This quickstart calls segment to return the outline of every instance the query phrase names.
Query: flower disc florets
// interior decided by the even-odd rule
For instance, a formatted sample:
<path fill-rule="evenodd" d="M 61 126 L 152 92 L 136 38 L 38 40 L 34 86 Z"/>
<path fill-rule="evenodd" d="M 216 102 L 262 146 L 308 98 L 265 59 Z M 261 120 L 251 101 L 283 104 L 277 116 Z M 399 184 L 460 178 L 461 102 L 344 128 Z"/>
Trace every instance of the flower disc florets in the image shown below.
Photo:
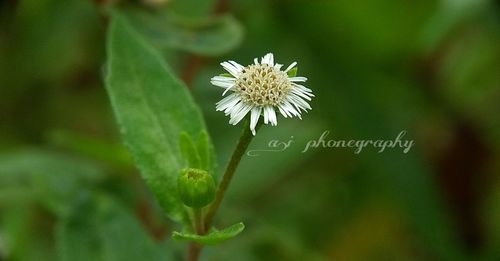
<path fill-rule="evenodd" d="M 283 101 L 288 93 L 292 89 L 291 83 L 288 79 L 288 76 L 285 72 L 277 70 L 267 64 L 259 64 L 257 65 L 251 65 L 244 68 L 236 82 L 235 92 L 239 92 L 243 102 L 250 103 L 259 106 L 264 106 L 268 105 L 277 106 Z"/>
<path fill-rule="evenodd" d="M 311 109 L 309 102 L 313 96 L 312 91 L 299 83 L 307 81 L 306 77 L 296 77 L 296 62 L 293 63 L 284 70 L 281 70 L 282 64 L 275 63 L 273 54 L 269 53 L 264 56 L 259 63 L 256 57 L 253 64 L 245 67 L 233 61 L 221 62 L 222 67 L 230 73 L 228 74 L 216 76 L 210 80 L 213 85 L 221 87 L 225 89 L 223 96 L 229 91 L 234 92 L 229 95 L 217 103 L 216 110 L 221 111 L 230 116 L 229 123 L 234 125 L 241 121 L 250 112 L 250 128 L 255 136 L 255 128 L 261 115 L 262 115 L 264 124 L 277 125 L 276 110 L 284 117 L 297 117 L 301 118 L 301 111 L 306 112 Z"/>

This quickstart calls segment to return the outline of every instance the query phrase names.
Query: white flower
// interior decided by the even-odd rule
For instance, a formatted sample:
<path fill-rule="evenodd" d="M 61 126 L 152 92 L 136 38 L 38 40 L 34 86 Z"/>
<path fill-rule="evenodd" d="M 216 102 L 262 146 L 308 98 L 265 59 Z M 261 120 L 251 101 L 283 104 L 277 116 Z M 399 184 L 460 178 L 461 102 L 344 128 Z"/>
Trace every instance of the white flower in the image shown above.
<path fill-rule="evenodd" d="M 272 53 L 268 53 L 261 59 L 260 64 L 257 58 L 254 59 L 254 63 L 245 67 L 233 61 L 222 62 L 221 65 L 230 75 L 215 76 L 211 80 L 211 84 L 224 88 L 223 96 L 231 90 L 231 93 L 216 104 L 216 110 L 221 111 L 230 116 L 229 124 L 235 125 L 239 122 L 250 112 L 250 129 L 255 136 L 255 128 L 258 122 L 260 115 L 263 114 L 264 124 L 277 125 L 277 120 L 276 109 L 286 118 L 296 116 L 301 118 L 301 110 L 305 112 L 312 109 L 308 103 L 313 96 L 312 91 L 299 83 L 307 81 L 305 77 L 288 76 L 289 71 L 293 69 L 298 63 L 294 62 L 284 70 L 281 70 L 282 64 L 274 63 L 274 58 Z"/>

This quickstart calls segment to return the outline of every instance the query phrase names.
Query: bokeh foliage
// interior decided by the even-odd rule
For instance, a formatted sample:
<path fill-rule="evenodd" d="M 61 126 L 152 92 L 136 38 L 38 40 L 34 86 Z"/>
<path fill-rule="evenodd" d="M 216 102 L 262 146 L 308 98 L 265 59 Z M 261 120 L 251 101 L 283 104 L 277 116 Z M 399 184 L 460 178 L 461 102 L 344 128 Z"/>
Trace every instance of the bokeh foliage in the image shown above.
<path fill-rule="evenodd" d="M 218 246 L 205 249 L 206 260 L 285 260 L 498 260 L 500 256 L 500 120 L 500 5 L 498 1 L 478 0 L 407 1 L 385 0 L 353 1 L 274 1 L 256 0 L 206 1 L 184 0 L 155 1 L 8 0 L 0 3 L 0 257 L 9 260 L 178 260 L 182 254 L 182 244 L 170 240 L 170 233 L 178 227 L 168 220 L 139 175 L 121 142 L 102 78 L 107 75 L 105 41 L 112 8 L 122 11 L 133 27 L 161 56 L 174 74 L 186 82 L 195 101 L 199 105 L 218 156 L 218 166 L 225 165 L 239 133 L 213 105 L 220 99 L 221 90 L 209 85 L 209 78 L 222 72 L 218 62 L 227 59 L 247 63 L 271 50 L 280 63 L 299 62 L 299 74 L 308 77 L 307 86 L 314 90 L 313 110 L 302 119 L 280 119 L 278 127 L 263 127 L 251 147 L 255 149 L 264 148 L 271 139 L 289 140 L 293 136 L 294 146 L 283 152 L 244 158 L 226 198 L 217 223 L 223 227 L 243 220 L 247 228 L 238 238 Z M 302 154 L 303 145 L 310 139 L 317 139 L 324 130 L 330 130 L 332 139 L 392 139 L 403 129 L 417 143 L 410 153 L 365 151 L 358 155 L 347 149 L 316 149 Z"/>

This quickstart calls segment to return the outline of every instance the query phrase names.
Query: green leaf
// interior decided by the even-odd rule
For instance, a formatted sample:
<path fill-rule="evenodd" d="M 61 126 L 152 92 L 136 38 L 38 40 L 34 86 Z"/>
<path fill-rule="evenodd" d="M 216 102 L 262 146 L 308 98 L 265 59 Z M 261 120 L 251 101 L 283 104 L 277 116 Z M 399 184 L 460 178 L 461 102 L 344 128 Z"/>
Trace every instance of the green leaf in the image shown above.
<path fill-rule="evenodd" d="M 81 178 L 87 180 L 98 180 L 102 175 L 101 169 L 90 162 L 51 151 L 32 148 L 29 149 L 20 149 L 0 154 L 0 184 L 10 186 L 15 185 L 15 183 L 25 183 L 35 176 L 58 176 L 63 179 L 69 176 Z M 57 190 L 57 187 L 52 188 Z"/>
<path fill-rule="evenodd" d="M 56 244 L 58 256 L 58 260 L 63 261 L 75 261 L 100 260 L 100 247 L 97 223 L 92 214 L 97 211 L 96 207 L 89 201 L 89 195 L 85 194 L 71 205 L 71 210 L 66 217 L 61 220 L 56 226 Z"/>
<path fill-rule="evenodd" d="M 128 152 L 122 144 L 114 143 L 88 136 L 83 135 L 79 133 L 62 130 L 54 130 L 49 133 L 48 139 L 51 144 L 71 151 L 90 159 L 94 159 L 101 162 L 105 162 L 115 167 L 120 168 L 132 166 L 132 160 Z"/>
<path fill-rule="evenodd" d="M 190 233 L 173 231 L 172 238 L 178 240 L 193 241 L 199 244 L 206 245 L 210 245 L 217 244 L 232 238 L 236 236 L 242 232 L 245 228 L 244 224 L 240 222 L 224 229 L 220 230 L 212 229 L 208 234 L 204 235 L 199 235 Z"/>
<path fill-rule="evenodd" d="M 181 132 L 180 137 L 179 135 L 179 140 L 181 152 L 183 156 L 186 160 L 188 162 L 188 166 L 187 167 L 200 169 L 201 167 L 201 160 L 199 154 L 195 145 L 190 136 L 185 132 Z"/>
<path fill-rule="evenodd" d="M 172 10 L 179 14 L 190 17 L 203 17 L 211 14 L 214 7 L 216 1 L 212 0 L 206 0 L 202 1 L 196 0 L 173 0 L 175 1 L 170 1 L 169 6 Z"/>
<path fill-rule="evenodd" d="M 209 137 L 206 131 L 201 131 L 198 137 L 197 145 L 197 149 L 200 160 L 201 165 L 201 169 L 208 170 L 209 170 L 211 165 L 215 164 L 215 161 L 214 154 L 210 152 L 214 150 L 211 143 L 209 139 Z M 213 173 L 209 173 L 213 176 L 215 174 Z"/>
<path fill-rule="evenodd" d="M 97 184 L 104 176 L 101 168 L 90 162 L 49 151 L 33 149 L 24 149 L 4 154 L 0 154 L 0 194 L 5 194 L 15 195 L 13 188 L 20 190 L 29 190 L 30 194 L 18 194 L 24 199 L 29 196 L 34 201 L 41 204 L 57 215 L 62 215 L 67 211 L 69 202 L 81 192 L 84 188 Z"/>
<path fill-rule="evenodd" d="M 1 208 L 0 215 L 1 238 L 2 244 L 0 244 L 0 256 L 6 260 L 38 261 L 41 260 L 56 260 L 55 252 L 51 240 L 46 240 L 52 234 L 52 227 L 43 221 L 45 220 L 51 220 L 38 209 L 33 207 L 33 204 L 17 204 L 6 208 Z"/>
<path fill-rule="evenodd" d="M 105 201 L 101 200 L 98 213 L 97 219 L 99 223 L 99 234 L 102 241 L 102 245 L 104 260 L 109 261 L 125 261 L 148 260 L 152 261 L 163 260 L 172 260 L 172 258 L 167 258 L 165 254 L 169 251 L 154 242 L 134 216 L 126 209 L 110 200 Z"/>
<path fill-rule="evenodd" d="M 183 206 L 176 192 L 176 180 L 184 161 L 179 144 L 179 137 L 182 131 L 191 137 L 195 137 L 206 130 L 201 113 L 185 87 L 173 74 L 158 52 L 146 43 L 140 35 L 134 31 L 120 14 L 114 12 L 108 34 L 107 51 L 108 56 L 106 86 L 114 113 L 121 131 L 122 137 L 144 179 L 169 217 L 180 222 L 185 214 Z M 212 145 L 209 154 L 214 154 Z M 213 172 L 213 163 L 208 169 Z"/>
<path fill-rule="evenodd" d="M 298 67 L 295 67 L 291 69 L 287 72 L 287 74 L 290 78 L 291 77 L 295 77 L 297 75 Z"/>
<path fill-rule="evenodd" d="M 134 28 L 143 35 L 156 46 L 160 48 L 172 48 L 202 55 L 217 56 L 232 50 L 241 43 L 243 36 L 243 32 L 242 27 L 236 19 L 229 15 L 193 19 L 191 18 L 181 17 L 170 12 L 165 12 L 147 13 L 140 10 L 128 9 L 126 14 Z"/>
<path fill-rule="evenodd" d="M 56 244 L 60 261 L 80 261 L 96 260 L 115 261 L 142 260 L 146 261 L 169 260 L 166 256 L 167 250 L 153 241 L 129 210 L 120 205 L 110 197 L 87 194 L 83 196 L 72 205 L 72 210 L 56 227 Z"/>

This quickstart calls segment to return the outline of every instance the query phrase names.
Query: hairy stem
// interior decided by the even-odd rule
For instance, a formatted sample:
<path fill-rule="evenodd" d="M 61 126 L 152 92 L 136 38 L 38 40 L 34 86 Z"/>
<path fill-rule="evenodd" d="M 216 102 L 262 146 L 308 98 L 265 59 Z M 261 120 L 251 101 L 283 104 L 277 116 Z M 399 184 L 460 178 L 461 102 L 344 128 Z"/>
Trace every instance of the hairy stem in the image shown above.
<path fill-rule="evenodd" d="M 254 136 L 253 136 L 249 127 L 249 122 L 248 118 L 243 126 L 244 127 L 242 134 L 227 166 L 217 190 L 214 202 L 210 205 L 205 218 L 205 227 L 206 229 L 210 228 L 214 217 L 224 197 L 225 193 L 240 162 L 242 157 L 247 149 Z M 256 129 L 257 131 L 261 124 L 257 124 Z"/>
<path fill-rule="evenodd" d="M 217 190 L 214 202 L 209 207 L 204 219 L 203 218 L 202 209 L 194 209 L 194 229 L 196 233 L 201 235 L 206 233 L 211 226 L 214 217 L 224 197 L 225 193 L 240 162 L 242 157 L 247 149 L 254 136 L 253 136 L 249 127 L 249 120 L 246 120 L 242 134 L 232 155 L 227 167 L 219 184 Z M 201 252 L 202 246 L 193 242 L 188 245 L 186 261 L 197 261 Z M 261 125 L 259 122 L 256 127 L 256 132 Z"/>

